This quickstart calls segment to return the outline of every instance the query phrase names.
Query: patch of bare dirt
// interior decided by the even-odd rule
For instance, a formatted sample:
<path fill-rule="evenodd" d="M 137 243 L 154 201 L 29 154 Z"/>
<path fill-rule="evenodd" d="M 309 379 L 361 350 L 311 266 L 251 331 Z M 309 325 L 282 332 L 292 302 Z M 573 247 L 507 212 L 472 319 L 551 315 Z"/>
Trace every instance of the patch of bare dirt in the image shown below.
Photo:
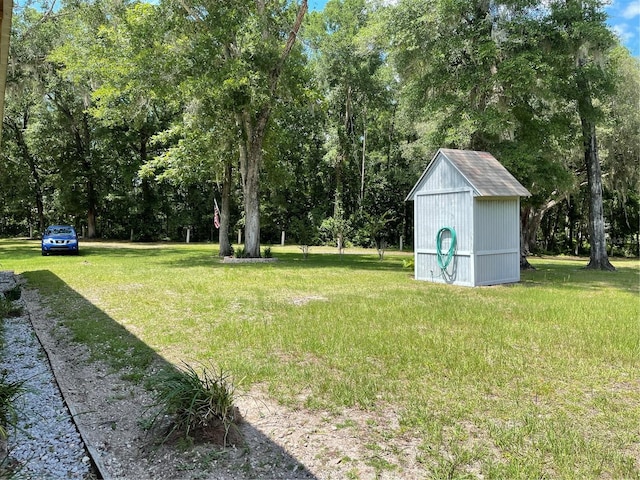
<path fill-rule="evenodd" d="M 294 305 L 299 306 L 303 306 L 313 301 L 325 301 L 329 300 L 326 297 L 318 295 L 307 295 L 305 296 L 298 296 L 291 299 L 290 298 L 290 302 Z"/>
<path fill-rule="evenodd" d="M 289 409 L 273 401 L 258 386 L 240 397 L 237 404 L 244 419 L 240 426 L 244 444 L 224 449 L 206 444 L 184 449 L 177 445 L 157 445 L 158 436 L 150 435 L 143 427 L 152 398 L 142 386 L 120 378 L 122 373 L 112 373 L 105 365 L 90 361 L 87 350 L 70 340 L 63 327 L 51 316 L 35 290 L 24 289 L 23 294 L 32 323 L 49 357 L 59 385 L 91 453 L 106 479 L 206 479 L 227 480 L 258 479 L 417 479 L 426 478 L 429 474 L 419 462 L 419 439 L 397 435 L 398 415 L 391 407 L 381 414 L 349 409 L 338 414 Z"/>

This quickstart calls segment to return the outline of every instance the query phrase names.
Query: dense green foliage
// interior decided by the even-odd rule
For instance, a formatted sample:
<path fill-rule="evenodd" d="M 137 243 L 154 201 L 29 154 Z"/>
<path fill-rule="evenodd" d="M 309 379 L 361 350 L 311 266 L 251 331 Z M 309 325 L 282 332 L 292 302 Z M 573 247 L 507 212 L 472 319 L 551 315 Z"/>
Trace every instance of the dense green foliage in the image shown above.
<path fill-rule="evenodd" d="M 313 246 L 307 260 L 296 247 L 273 247 L 276 263 L 231 265 L 217 261 L 207 245 L 168 244 L 164 246 L 130 243 L 86 243 L 81 257 L 40 257 L 36 241 L 0 240 L 0 265 L 23 275 L 40 293 L 74 338 L 127 377 L 139 381 L 149 373 L 150 359 L 158 356 L 178 367 L 182 362 L 212 364 L 243 379 L 242 387 L 265 389 L 273 397 L 294 408 L 307 408 L 322 413 L 328 433 L 332 427 L 351 429 L 352 436 L 372 446 L 368 460 L 375 461 L 378 448 L 402 453 L 413 440 L 424 478 L 636 478 L 640 474 L 636 454 L 640 406 L 637 372 L 640 367 L 639 297 L 640 261 L 615 258 L 616 274 L 585 270 L 582 259 L 534 258 L 535 271 L 523 272 L 520 284 L 473 289 L 414 281 L 402 263 L 413 254 L 389 251 L 381 262 L 373 249 L 338 255 L 332 250 Z M 402 463 L 393 461 L 396 476 L 402 479 Z"/>
<path fill-rule="evenodd" d="M 590 251 L 590 212 L 595 204 L 585 149 L 591 138 L 599 148 L 591 157 L 601 165 L 602 203 L 609 254 L 639 255 L 640 175 L 638 171 L 640 63 L 619 45 L 606 25 L 601 3 L 553 0 L 544 6 L 527 0 L 453 2 L 441 0 L 405 0 L 391 4 L 360 0 L 329 0 L 324 11 L 307 13 L 296 37 L 289 34 L 305 11 L 299 2 L 165 0 L 158 2 L 70 1 L 58 9 L 29 4 L 15 8 L 0 169 L 0 236 L 36 235 L 50 222 L 72 223 L 87 237 L 141 240 L 184 240 L 220 242 L 221 252 L 227 253 L 238 229 L 244 229 L 250 253 L 262 242 L 278 243 L 284 230 L 288 242 L 304 244 L 374 245 L 408 243 L 412 237 L 412 211 L 404 198 L 439 147 L 468 148 L 491 151 L 534 195 L 523 202 L 522 229 L 525 250 L 582 254 Z M 213 228 L 214 197 L 221 206 L 221 229 Z"/>

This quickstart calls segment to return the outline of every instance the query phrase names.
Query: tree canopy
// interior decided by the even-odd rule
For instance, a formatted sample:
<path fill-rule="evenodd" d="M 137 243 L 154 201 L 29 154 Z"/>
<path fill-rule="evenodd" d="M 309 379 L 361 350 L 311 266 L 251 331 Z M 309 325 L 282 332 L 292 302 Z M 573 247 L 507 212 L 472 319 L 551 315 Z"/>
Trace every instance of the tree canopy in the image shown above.
<path fill-rule="evenodd" d="M 243 230 L 245 254 L 259 257 L 261 243 L 278 243 L 284 230 L 290 243 L 371 246 L 412 242 L 412 206 L 403 199 L 439 147 L 487 150 L 500 160 L 534 195 L 522 203 L 523 251 L 589 254 L 592 268 L 610 268 L 608 255 L 639 254 L 640 178 L 638 172 L 640 64 L 608 29 L 600 1 L 554 0 L 543 4 L 527 0 L 486 1 L 404 0 L 391 4 L 366 0 L 330 0 L 322 12 L 307 12 L 307 2 L 251 0 L 162 0 L 156 3 L 104 0 L 73 0 L 56 9 L 16 6 L 11 42 L 0 167 L 0 206 L 3 214 L 0 235 L 30 234 L 53 222 L 70 222 L 87 236 L 138 240 L 185 239 L 220 242 L 220 254 L 229 254 L 236 230 Z M 215 199 L 221 206 L 220 230 L 213 225 Z"/>

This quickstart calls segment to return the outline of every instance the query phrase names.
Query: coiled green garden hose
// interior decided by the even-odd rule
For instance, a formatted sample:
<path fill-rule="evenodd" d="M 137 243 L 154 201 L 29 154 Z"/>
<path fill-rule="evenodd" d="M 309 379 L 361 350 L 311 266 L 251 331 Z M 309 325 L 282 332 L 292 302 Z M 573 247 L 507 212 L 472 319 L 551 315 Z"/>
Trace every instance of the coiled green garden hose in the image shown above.
<path fill-rule="evenodd" d="M 455 230 L 451 227 L 442 227 L 438 232 L 436 236 L 437 262 L 440 269 L 444 271 L 448 266 L 453 258 L 455 252 L 456 244 L 456 234 Z M 442 251 L 442 234 L 448 231 L 450 233 L 451 239 L 448 250 L 446 256 Z"/>

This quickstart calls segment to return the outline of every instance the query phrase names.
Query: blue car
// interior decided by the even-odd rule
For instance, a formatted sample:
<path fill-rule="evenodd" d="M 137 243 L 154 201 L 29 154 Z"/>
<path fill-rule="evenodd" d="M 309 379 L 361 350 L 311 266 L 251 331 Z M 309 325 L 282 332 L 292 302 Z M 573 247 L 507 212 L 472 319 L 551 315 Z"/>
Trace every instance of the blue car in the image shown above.
<path fill-rule="evenodd" d="M 77 255 L 79 254 L 79 246 L 77 233 L 74 227 L 65 225 L 54 225 L 48 227 L 45 231 L 42 238 L 42 255 L 45 256 L 51 253 L 67 253 Z"/>

